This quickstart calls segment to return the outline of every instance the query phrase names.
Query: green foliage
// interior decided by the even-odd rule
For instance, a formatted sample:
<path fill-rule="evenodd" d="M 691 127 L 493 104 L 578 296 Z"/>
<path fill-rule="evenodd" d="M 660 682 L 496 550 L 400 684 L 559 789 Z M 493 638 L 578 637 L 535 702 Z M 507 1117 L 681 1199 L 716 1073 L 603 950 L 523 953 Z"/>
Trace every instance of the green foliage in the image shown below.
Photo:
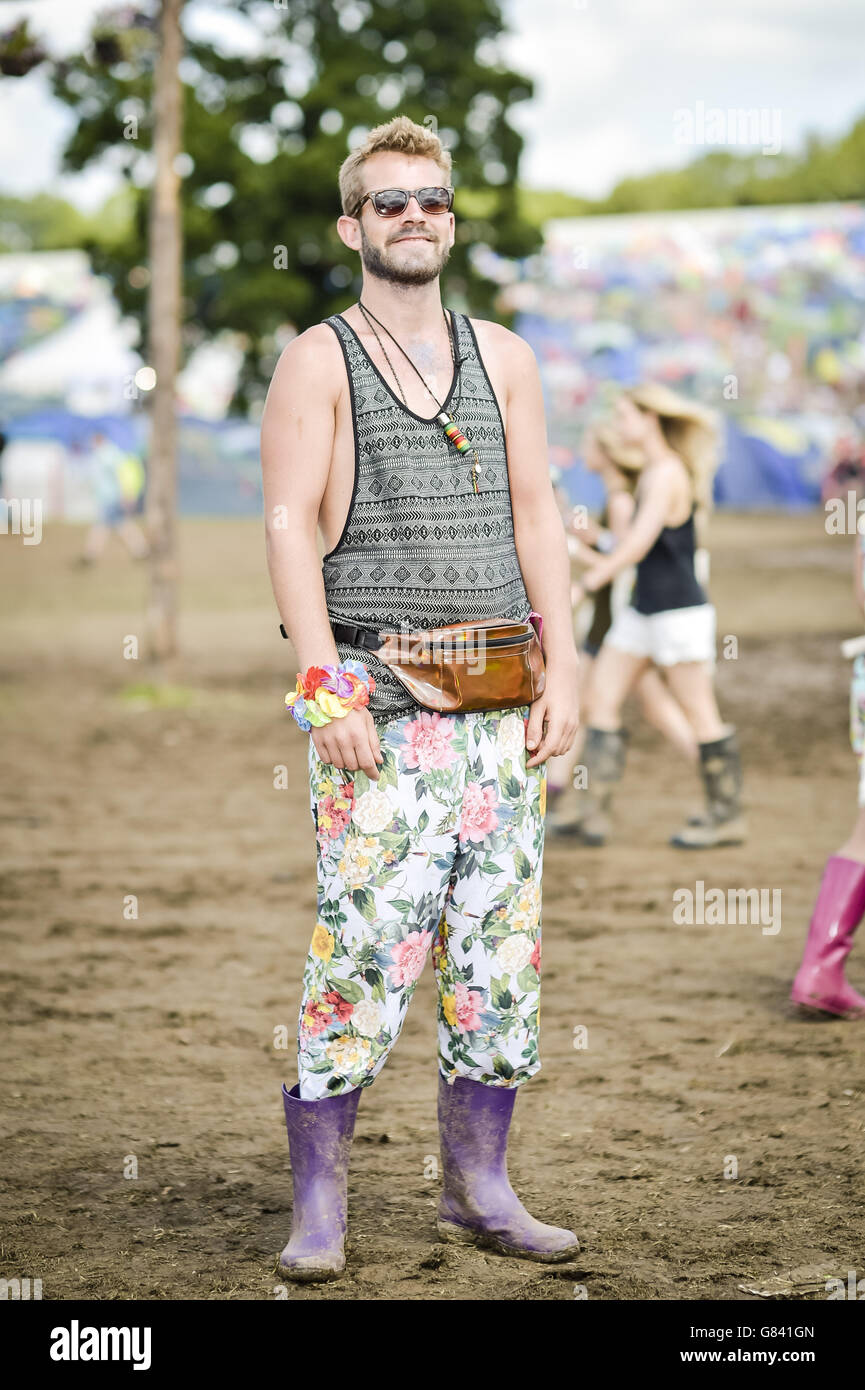
<path fill-rule="evenodd" d="M 25 18 L 10 28 L 0 32 L 0 72 L 6 77 L 24 77 L 34 68 L 39 66 L 47 55 L 40 41 L 30 29 L 29 20 Z"/>
<path fill-rule="evenodd" d="M 490 986 L 490 996 L 492 1007 L 500 1013 L 506 1012 L 514 1004 L 513 996 L 507 985 L 509 976 L 504 976 L 501 980 L 491 979 Z"/>
<path fill-rule="evenodd" d="M 535 190 L 521 187 L 517 188 L 517 205 L 521 215 L 534 226 L 542 229 L 549 219 L 585 216 L 597 211 L 597 206 L 592 200 L 556 190 Z"/>
<path fill-rule="evenodd" d="M 134 200 L 128 190 L 123 189 L 111 196 L 96 214 L 85 214 L 71 204 L 48 193 L 41 193 L 28 199 L 0 196 L 0 252 L 14 252 L 65 250 L 73 247 L 85 249 L 93 256 L 97 251 L 121 247 L 129 234 Z"/>
<path fill-rule="evenodd" d="M 848 134 L 834 141 L 808 135 L 800 152 L 770 156 L 759 153 L 741 154 L 719 149 L 712 150 L 680 170 L 654 172 L 643 177 L 621 180 L 607 198 L 594 204 L 592 211 L 600 214 L 661 210 L 853 200 L 865 197 L 865 116 L 861 117 Z"/>

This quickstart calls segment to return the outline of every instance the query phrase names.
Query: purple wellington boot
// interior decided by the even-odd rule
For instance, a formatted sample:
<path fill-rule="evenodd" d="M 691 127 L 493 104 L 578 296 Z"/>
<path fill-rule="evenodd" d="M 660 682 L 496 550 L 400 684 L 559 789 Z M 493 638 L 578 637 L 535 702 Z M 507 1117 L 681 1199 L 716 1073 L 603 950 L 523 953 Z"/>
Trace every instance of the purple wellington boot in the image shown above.
<path fill-rule="evenodd" d="M 300 1100 L 298 1084 L 289 1091 L 282 1087 L 294 1188 L 291 1238 L 279 1257 L 277 1272 L 285 1278 L 297 1281 L 316 1281 L 338 1277 L 345 1268 L 344 1244 L 347 1221 L 347 1178 L 350 1152 L 361 1088 L 313 1101 Z"/>
<path fill-rule="evenodd" d="M 568 1259 L 579 1252 L 579 1241 L 571 1231 L 542 1223 L 529 1214 L 510 1185 L 506 1167 L 507 1142 L 517 1088 L 489 1085 L 459 1076 L 450 1085 L 439 1070 L 438 1112 L 444 1183 L 438 1210 L 437 1230 L 442 1239 L 491 1248 L 499 1253 L 542 1262 L 556 1262 Z"/>
<path fill-rule="evenodd" d="M 865 999 L 844 978 L 844 962 L 852 947 L 853 936 L 865 910 L 865 864 L 834 854 L 827 860 L 811 921 L 803 958 L 791 991 L 791 999 L 799 1005 L 848 1018 L 865 1018 Z"/>

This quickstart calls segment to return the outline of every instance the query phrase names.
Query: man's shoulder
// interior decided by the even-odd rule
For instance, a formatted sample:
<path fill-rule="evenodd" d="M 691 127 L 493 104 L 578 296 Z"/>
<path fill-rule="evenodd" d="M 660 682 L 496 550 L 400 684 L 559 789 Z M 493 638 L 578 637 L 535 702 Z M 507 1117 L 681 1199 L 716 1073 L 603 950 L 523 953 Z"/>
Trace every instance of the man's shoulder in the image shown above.
<path fill-rule="evenodd" d="M 291 351 L 296 358 L 333 353 L 334 349 L 339 356 L 339 341 L 332 325 L 325 320 L 308 327 L 289 342 L 283 352 Z"/>
<path fill-rule="evenodd" d="M 495 353 L 498 360 L 507 366 L 511 364 L 518 370 L 523 369 L 529 364 L 535 362 L 534 352 L 527 341 L 518 334 L 495 321 L 471 317 L 467 316 L 468 320 L 474 332 L 482 357 L 489 353 Z"/>
<path fill-rule="evenodd" d="M 310 326 L 290 340 L 282 349 L 273 373 L 268 394 L 271 404 L 284 404 L 290 408 L 297 402 L 335 404 L 342 394 L 345 374 L 341 370 L 341 348 L 335 332 L 327 323 L 322 322 Z"/>
<path fill-rule="evenodd" d="M 288 372 L 317 374 L 334 368 L 341 356 L 341 350 L 337 336 L 332 327 L 324 321 L 312 325 L 291 339 L 282 350 L 277 365 L 277 373 L 281 376 Z"/>

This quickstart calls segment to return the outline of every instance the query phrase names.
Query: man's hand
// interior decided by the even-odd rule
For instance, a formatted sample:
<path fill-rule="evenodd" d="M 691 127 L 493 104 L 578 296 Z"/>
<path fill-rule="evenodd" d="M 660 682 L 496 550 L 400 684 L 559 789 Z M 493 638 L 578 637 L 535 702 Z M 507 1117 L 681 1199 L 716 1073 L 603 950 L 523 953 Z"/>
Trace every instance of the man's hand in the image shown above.
<path fill-rule="evenodd" d="M 575 666 L 564 673 L 550 672 L 548 667 L 544 691 L 530 706 L 526 735 L 527 768 L 535 766 L 551 757 L 565 754 L 571 748 L 579 726 L 579 667 Z"/>
<path fill-rule="evenodd" d="M 374 721 L 367 707 L 361 706 L 349 711 L 346 716 L 333 719 L 321 727 L 313 727 L 309 732 L 321 760 L 347 771 L 363 770 L 373 782 L 378 780 L 379 774 L 377 762 L 384 761 Z"/>

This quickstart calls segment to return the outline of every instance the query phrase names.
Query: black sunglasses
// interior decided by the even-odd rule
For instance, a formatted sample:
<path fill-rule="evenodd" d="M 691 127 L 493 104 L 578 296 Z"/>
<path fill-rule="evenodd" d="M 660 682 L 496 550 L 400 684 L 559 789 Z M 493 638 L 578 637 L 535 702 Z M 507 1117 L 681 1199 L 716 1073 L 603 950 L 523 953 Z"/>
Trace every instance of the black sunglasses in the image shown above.
<path fill-rule="evenodd" d="M 370 200 L 376 213 L 382 217 L 392 217 L 403 214 L 413 193 L 421 210 L 431 215 L 436 215 L 451 211 L 455 189 L 443 186 L 430 186 L 412 190 L 392 188 L 365 194 L 358 204 L 355 215 L 359 215 L 366 200 Z"/>

